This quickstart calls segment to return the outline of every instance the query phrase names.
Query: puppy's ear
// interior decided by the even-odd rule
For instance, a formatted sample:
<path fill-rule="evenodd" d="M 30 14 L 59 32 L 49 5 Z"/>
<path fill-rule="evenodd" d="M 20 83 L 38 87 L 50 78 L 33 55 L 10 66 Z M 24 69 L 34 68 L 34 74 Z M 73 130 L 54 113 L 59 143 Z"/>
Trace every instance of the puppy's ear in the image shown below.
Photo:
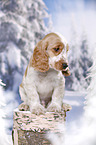
<path fill-rule="evenodd" d="M 47 42 L 45 42 L 45 43 L 41 40 L 37 45 L 34 50 L 33 55 L 31 61 L 31 66 L 35 68 L 37 70 L 41 72 L 45 72 L 49 70 L 49 57 L 46 51 L 48 46 Z"/>

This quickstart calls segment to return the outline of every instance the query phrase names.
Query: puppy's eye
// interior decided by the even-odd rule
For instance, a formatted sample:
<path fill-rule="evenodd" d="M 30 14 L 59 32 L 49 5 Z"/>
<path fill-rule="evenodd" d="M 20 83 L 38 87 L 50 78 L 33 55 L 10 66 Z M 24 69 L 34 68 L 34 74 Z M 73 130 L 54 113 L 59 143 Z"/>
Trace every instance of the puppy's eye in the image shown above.
<path fill-rule="evenodd" d="M 57 53 L 59 50 L 59 48 L 54 48 L 54 49 Z"/>

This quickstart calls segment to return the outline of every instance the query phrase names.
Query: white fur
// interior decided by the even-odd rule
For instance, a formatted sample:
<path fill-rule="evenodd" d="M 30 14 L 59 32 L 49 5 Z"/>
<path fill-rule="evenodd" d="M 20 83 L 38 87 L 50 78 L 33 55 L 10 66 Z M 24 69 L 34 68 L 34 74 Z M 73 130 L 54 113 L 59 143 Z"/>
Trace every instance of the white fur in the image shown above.
<path fill-rule="evenodd" d="M 66 40 L 63 36 L 59 34 L 59 35 L 63 37 L 59 37 L 61 38 L 61 42 L 63 42 L 64 46 L 65 46 L 61 53 L 57 56 L 50 57 L 49 60 L 49 65 L 52 69 L 54 66 L 56 61 L 57 63 L 58 61 L 63 59 L 65 63 L 69 64 L 68 63 L 67 52 L 67 48 L 66 48 L 68 44 Z M 58 34 L 58 33 L 57 32 L 57 34 Z"/>
<path fill-rule="evenodd" d="M 57 32 L 55 33 L 60 37 L 62 42 L 63 42 L 65 46 L 68 44 L 67 41 L 63 35 Z"/>
<path fill-rule="evenodd" d="M 40 105 L 40 99 L 44 100 L 45 99 L 52 96 L 52 101 L 48 108 L 50 109 L 49 107 L 54 103 L 55 111 L 60 111 L 64 94 L 65 80 L 61 72 L 56 71 L 53 69 L 49 69 L 49 71 L 44 73 L 34 70 L 32 67 L 28 69 L 28 72 L 26 78 L 24 75 L 22 83 L 23 85 L 23 89 L 21 86 L 19 89 L 21 97 L 25 104 L 29 105 L 30 109 L 31 112 L 39 114 L 40 113 L 45 111 L 45 107 L 44 109 L 42 105 Z M 54 111 L 54 109 L 51 108 L 51 112 L 52 111 Z"/>
<path fill-rule="evenodd" d="M 55 70 L 54 65 L 55 62 L 61 60 L 59 59 L 63 59 L 67 64 L 67 58 L 66 49 L 67 41 L 65 39 L 61 39 L 64 44 L 65 48 L 58 56 L 55 56 L 51 58 L 49 58 L 49 65 L 50 69 L 46 72 L 40 72 L 35 70 L 32 66 L 28 66 L 27 75 L 23 77 L 22 86 L 19 87 L 19 90 L 21 98 L 24 102 L 25 104 L 29 105 L 30 111 L 37 114 L 44 113 L 46 111 L 61 111 L 61 107 L 63 102 L 64 91 L 65 85 L 65 80 L 64 76 L 63 76 L 61 71 L 59 71 Z M 52 95 L 52 100 L 51 102 L 46 109 L 40 104 L 40 100 L 43 101 L 51 97 Z"/>

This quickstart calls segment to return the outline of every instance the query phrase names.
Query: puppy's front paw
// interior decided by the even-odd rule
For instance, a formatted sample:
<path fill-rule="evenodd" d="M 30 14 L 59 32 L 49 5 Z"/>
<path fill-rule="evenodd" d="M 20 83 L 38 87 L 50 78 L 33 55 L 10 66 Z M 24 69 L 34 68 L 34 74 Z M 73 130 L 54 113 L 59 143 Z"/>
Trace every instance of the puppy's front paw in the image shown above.
<path fill-rule="evenodd" d="M 18 108 L 20 111 L 29 111 L 29 106 L 27 104 L 23 103 L 19 105 Z"/>
<path fill-rule="evenodd" d="M 70 111 L 72 109 L 71 105 L 64 103 L 62 105 L 63 110 L 65 110 L 65 112 Z"/>
<path fill-rule="evenodd" d="M 46 110 L 41 104 L 38 103 L 32 106 L 30 106 L 30 109 L 31 113 L 38 115 L 43 114 L 44 114 Z"/>
<path fill-rule="evenodd" d="M 57 103 L 53 102 L 48 106 L 47 111 L 50 112 L 61 112 L 61 106 Z"/>

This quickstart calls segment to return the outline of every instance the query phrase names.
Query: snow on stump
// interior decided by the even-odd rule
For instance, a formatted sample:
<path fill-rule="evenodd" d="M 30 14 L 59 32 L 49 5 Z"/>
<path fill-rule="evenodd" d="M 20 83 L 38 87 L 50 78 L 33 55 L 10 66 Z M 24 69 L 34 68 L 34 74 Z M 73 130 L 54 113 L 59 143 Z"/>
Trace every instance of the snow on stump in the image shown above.
<path fill-rule="evenodd" d="M 17 110 L 14 110 L 13 125 L 13 135 L 12 133 L 13 140 L 13 144 L 16 145 L 51 145 L 50 141 L 47 138 L 46 133 L 60 133 L 60 130 L 58 129 L 58 125 L 61 123 L 65 124 L 64 123 L 66 115 L 66 112 L 63 108 L 61 112 L 62 113 L 47 112 L 43 115 L 37 115 L 33 114 L 29 111 L 19 111 L 19 109 L 15 109 Z M 69 107 L 68 111 L 71 110 L 71 107 Z"/>

